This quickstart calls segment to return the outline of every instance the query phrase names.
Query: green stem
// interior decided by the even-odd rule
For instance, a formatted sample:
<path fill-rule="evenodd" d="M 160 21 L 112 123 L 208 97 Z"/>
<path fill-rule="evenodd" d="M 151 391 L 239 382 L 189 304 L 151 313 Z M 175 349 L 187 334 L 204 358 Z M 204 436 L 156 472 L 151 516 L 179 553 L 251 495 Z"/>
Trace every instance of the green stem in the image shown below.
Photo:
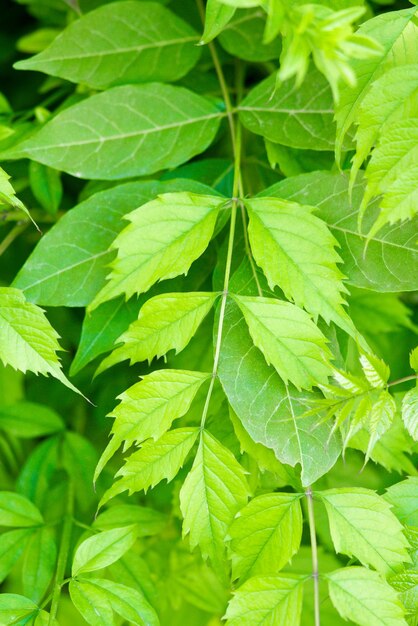
<path fill-rule="evenodd" d="M 387 386 L 388 387 L 394 386 L 397 385 L 410 381 L 415 380 L 418 378 L 418 374 L 413 374 L 415 375 L 410 375 L 396 380 L 388 383 Z"/>
<path fill-rule="evenodd" d="M 73 520 L 74 488 L 71 479 L 68 484 L 67 501 L 67 507 L 65 516 L 63 520 L 61 539 L 55 578 L 48 626 L 52 626 L 54 619 L 56 619 L 64 577 L 70 549 Z"/>
<path fill-rule="evenodd" d="M 0 244 L 0 257 L 4 253 L 17 237 L 25 230 L 29 223 L 29 221 L 17 224 L 11 229 L 7 235 Z"/>
<path fill-rule="evenodd" d="M 310 535 L 312 559 L 312 575 L 314 587 L 314 606 L 315 626 L 320 626 L 320 606 L 319 583 L 319 571 L 318 552 L 314 511 L 314 507 L 312 491 L 311 487 L 307 487 L 305 494 L 307 499 L 308 516 Z"/>

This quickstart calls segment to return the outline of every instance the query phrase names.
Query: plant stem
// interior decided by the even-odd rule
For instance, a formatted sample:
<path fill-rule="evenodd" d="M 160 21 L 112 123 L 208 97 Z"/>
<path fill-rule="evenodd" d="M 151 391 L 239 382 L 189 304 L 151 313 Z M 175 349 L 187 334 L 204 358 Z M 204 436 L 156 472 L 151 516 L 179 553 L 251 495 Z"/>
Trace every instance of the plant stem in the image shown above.
<path fill-rule="evenodd" d="M 394 386 L 397 385 L 410 381 L 415 380 L 418 378 L 418 374 L 414 374 L 396 380 L 388 383 L 387 386 L 388 387 Z"/>
<path fill-rule="evenodd" d="M 0 244 L 0 257 L 4 253 L 17 237 L 25 230 L 29 223 L 29 221 L 27 222 L 17 224 L 11 229 L 7 235 Z"/>
<path fill-rule="evenodd" d="M 312 575 L 314 587 L 314 606 L 315 626 L 320 626 L 320 607 L 319 584 L 319 573 L 318 552 L 315 522 L 313 496 L 311 487 L 308 487 L 305 493 L 307 500 L 310 535 L 312 559 Z"/>
<path fill-rule="evenodd" d="M 74 488 L 71 480 L 69 479 L 67 495 L 67 504 L 66 513 L 63 522 L 60 546 L 58 557 L 55 580 L 49 619 L 48 626 L 52 626 L 54 619 L 56 619 L 61 592 L 62 585 L 64 580 L 66 564 L 67 564 L 70 547 L 73 521 Z"/>

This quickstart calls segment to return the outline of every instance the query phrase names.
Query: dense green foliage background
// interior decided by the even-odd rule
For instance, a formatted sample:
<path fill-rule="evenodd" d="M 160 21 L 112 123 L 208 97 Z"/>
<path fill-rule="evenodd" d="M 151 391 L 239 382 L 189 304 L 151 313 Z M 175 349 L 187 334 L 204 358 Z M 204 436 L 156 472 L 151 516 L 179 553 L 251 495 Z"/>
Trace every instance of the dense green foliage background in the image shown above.
<path fill-rule="evenodd" d="M 279 626 L 399 626 L 418 626 L 418 420 L 417 355 L 418 17 L 413 3 L 401 1 L 325 0 L 308 3 L 290 0 L 115 0 L 20 0 L 3 4 L 0 35 L 0 625 L 63 626 L 182 625 Z"/>

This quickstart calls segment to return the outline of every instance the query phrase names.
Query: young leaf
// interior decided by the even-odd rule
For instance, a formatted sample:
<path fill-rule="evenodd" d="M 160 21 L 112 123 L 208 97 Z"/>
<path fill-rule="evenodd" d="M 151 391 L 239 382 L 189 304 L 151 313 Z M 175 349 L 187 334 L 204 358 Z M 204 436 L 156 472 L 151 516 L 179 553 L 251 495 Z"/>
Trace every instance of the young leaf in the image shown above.
<path fill-rule="evenodd" d="M 36 226 L 28 210 L 25 206 L 17 197 L 14 189 L 10 182 L 9 183 L 10 177 L 0 166 L 0 215 L 3 210 L 17 209 L 23 211 Z"/>
<path fill-rule="evenodd" d="M 384 574 L 392 573 L 398 565 L 409 560 L 407 551 L 408 543 L 403 534 L 401 525 L 392 512 L 389 504 L 380 496 L 371 490 L 360 488 L 354 489 L 346 488 L 328 490 L 315 493 L 326 505 L 332 538 L 336 551 L 358 559 L 365 565 L 371 565 Z"/>
<path fill-rule="evenodd" d="M 329 585 L 330 597 L 336 609 L 344 619 L 352 621 L 360 626 L 407 626 L 404 616 L 404 610 L 395 591 L 378 573 L 363 567 L 346 567 L 325 575 Z"/>
<path fill-rule="evenodd" d="M 192 468 L 186 479 L 180 492 L 180 506 L 184 518 L 183 527 L 183 536 L 190 535 L 190 546 L 193 550 L 198 544 L 204 558 L 210 558 L 215 567 L 224 561 L 223 553 L 225 546 L 224 540 L 229 526 L 237 511 L 246 504 L 249 492 L 244 470 L 230 451 L 205 430 L 201 434 L 199 446 Z"/>
<path fill-rule="evenodd" d="M 200 44 L 206 44 L 213 40 L 225 27 L 232 18 L 236 9 L 233 7 L 226 6 L 221 0 L 208 0 L 206 5 L 204 30 Z"/>
<path fill-rule="evenodd" d="M 92 303 L 92 308 L 109 299 L 125 293 L 127 298 L 146 291 L 157 281 L 170 278 L 187 273 L 193 261 L 201 255 L 208 245 L 213 233 L 218 212 L 222 203 L 219 198 L 188 193 L 168 194 L 162 195 L 127 215 L 130 223 L 120 234 L 112 244 L 112 248 L 118 252 L 118 256 L 113 262 L 109 281 Z M 142 242 L 138 249 L 138 241 Z"/>
<path fill-rule="evenodd" d="M 255 498 L 236 515 L 228 532 L 229 548 L 232 560 L 232 569 L 233 577 L 244 580 L 253 576 L 275 574 L 286 564 L 299 549 L 301 540 L 303 523 L 299 494 L 279 494 L 274 493 L 261 495 Z"/>
<path fill-rule="evenodd" d="M 418 387 L 415 387 L 406 393 L 402 401 L 402 418 L 405 426 L 412 438 L 416 441 L 418 441 Z"/>
<path fill-rule="evenodd" d="M 341 260 L 335 249 L 338 243 L 324 222 L 319 218 L 312 214 L 313 208 L 284 200 L 263 197 L 249 200 L 245 203 L 250 215 L 249 232 L 251 247 L 256 262 L 263 270 L 272 289 L 278 284 L 287 297 L 316 317 L 320 314 L 328 324 L 331 320 L 351 334 L 355 333 L 352 323 L 342 306 L 345 302 L 342 293 L 348 293 L 342 282 L 343 275 L 337 267 Z"/>
<path fill-rule="evenodd" d="M 199 36 L 188 24 L 164 7 L 156 3 L 143 4 L 130 0 L 126 0 L 115 4 L 106 4 L 74 21 L 44 50 L 34 57 L 17 63 L 14 67 L 18 69 L 39 71 L 78 83 L 84 83 L 96 89 L 102 89 L 116 85 L 154 81 L 164 82 L 177 80 L 186 74 L 198 61 L 201 52 L 195 45 Z"/>
<path fill-rule="evenodd" d="M 418 526 L 418 511 L 417 507 L 418 495 L 418 477 L 414 476 L 406 479 L 398 483 L 391 485 L 387 490 L 384 497 L 390 504 L 393 508 L 393 512 L 399 519 L 402 523 L 411 526 Z"/>
<path fill-rule="evenodd" d="M 151 174 L 160 170 L 177 166 L 206 149 L 215 137 L 222 115 L 212 102 L 183 88 L 157 83 L 144 85 L 130 85 L 115 87 L 86 99 L 60 112 L 37 133 L 21 145 L 22 155 L 82 178 L 94 178 L 110 180 Z"/>
<path fill-rule="evenodd" d="M 125 461 L 125 465 L 118 471 L 117 476 L 121 478 L 110 488 L 105 493 L 98 507 L 100 507 L 113 497 L 126 490 L 131 494 L 142 490 L 146 491 L 165 479 L 169 482 L 175 477 L 183 465 L 199 434 L 199 428 L 190 427 L 176 429 L 168 432 L 155 442 L 151 440 L 146 441 L 139 451 L 135 452 Z"/>
<path fill-rule="evenodd" d="M 0 526 L 24 527 L 41 526 L 44 522 L 43 518 L 38 508 L 27 498 L 19 494 L 7 491 L 0 491 Z"/>
<path fill-rule="evenodd" d="M 289 575 L 258 577 L 252 578 L 245 582 L 235 593 L 229 604 L 225 617 L 227 626 L 263 626 L 269 624 L 274 625 L 283 624 L 295 626 L 299 626 L 302 612 L 303 584 L 305 577 Z"/>
<path fill-rule="evenodd" d="M 184 349 L 195 334 L 197 329 L 212 307 L 218 295 L 217 293 L 191 292 L 193 293 L 169 293 L 156 296 L 147 301 L 142 307 L 137 320 L 132 323 L 124 334 L 119 337 L 117 343 L 123 342 L 123 346 L 117 347 L 102 363 L 97 372 L 101 372 L 115 364 L 127 359 L 131 360 L 130 365 L 140 361 L 151 360 L 155 357 L 159 358 L 174 348 L 177 353 Z"/>
<path fill-rule="evenodd" d="M 88 538 L 79 545 L 75 553 L 72 566 L 72 575 L 75 577 L 81 574 L 102 569 L 113 563 L 123 556 L 133 545 L 137 539 L 137 525 L 131 525 L 123 528 L 118 528 L 101 532 Z"/>
<path fill-rule="evenodd" d="M 250 10 L 243 11 L 239 10 L 228 23 L 219 36 L 219 42 L 224 49 L 231 55 L 240 59 L 254 63 L 261 63 L 278 59 L 281 48 L 281 43 L 278 38 L 268 43 L 265 42 L 264 35 L 266 23 L 264 13 L 256 8 L 251 9 L 260 4 L 259 0 L 253 0 L 251 4 Z M 240 0 L 240 3 L 235 2 L 236 7 L 244 5 L 245 0 Z M 250 1 L 247 0 L 247 6 L 250 7 Z M 220 0 L 225 4 L 225 0 Z M 229 6 L 233 6 L 230 1 Z"/>
<path fill-rule="evenodd" d="M 10 593 L 2 593 L 0 596 L 0 623 L 6 625 L 19 623 L 26 623 L 31 615 L 36 615 L 37 611 L 39 610 L 37 605 L 31 600 L 21 595 Z"/>
<path fill-rule="evenodd" d="M 95 481 L 104 466 L 124 441 L 127 448 L 134 443 L 141 443 L 148 438 L 159 439 L 170 427 L 173 421 L 187 413 L 193 400 L 201 385 L 209 378 L 211 374 L 181 370 L 157 370 L 149 374 L 118 397 L 122 401 L 111 414 L 115 421 L 112 431 L 112 438 L 102 455 L 95 472 Z"/>
<path fill-rule="evenodd" d="M 331 372 L 331 366 L 329 362 L 330 353 L 326 345 L 327 340 L 305 312 L 293 304 L 271 298 L 257 297 L 233 296 L 244 316 L 254 343 L 263 353 L 268 364 L 272 363 L 275 368 L 285 383 L 289 381 L 298 388 L 310 389 L 314 385 L 327 382 L 328 377 Z"/>
<path fill-rule="evenodd" d="M 393 422 L 396 412 L 396 404 L 394 398 L 387 390 L 382 390 L 378 397 L 373 403 L 368 421 L 366 426 L 370 436 L 369 444 L 366 453 L 366 461 L 367 461 L 375 445 L 389 429 Z"/>

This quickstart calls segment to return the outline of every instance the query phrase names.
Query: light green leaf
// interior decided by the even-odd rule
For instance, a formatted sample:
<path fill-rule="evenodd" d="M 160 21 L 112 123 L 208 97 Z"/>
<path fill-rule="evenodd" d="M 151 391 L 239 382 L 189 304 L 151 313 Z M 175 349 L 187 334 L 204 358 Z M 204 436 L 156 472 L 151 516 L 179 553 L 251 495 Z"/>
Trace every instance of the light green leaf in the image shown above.
<path fill-rule="evenodd" d="M 271 76 L 252 89 L 239 106 L 240 118 L 244 126 L 249 130 L 264 137 L 269 140 L 277 143 L 295 148 L 321 150 L 333 150 L 335 138 L 335 125 L 333 119 L 333 107 L 331 90 L 326 80 L 318 70 L 312 69 L 301 86 L 297 90 L 294 86 L 293 79 L 277 86 L 275 74 Z"/>
<path fill-rule="evenodd" d="M 196 45 L 199 36 L 188 24 L 164 7 L 156 3 L 146 3 L 127 0 L 116 4 L 106 4 L 74 21 L 44 50 L 34 57 L 17 63 L 15 67 L 19 69 L 40 71 L 78 83 L 84 83 L 96 89 L 101 89 L 122 84 L 155 81 L 167 82 L 177 80 L 186 74 L 195 64 L 199 58 L 200 52 Z"/>
<path fill-rule="evenodd" d="M 213 40 L 225 27 L 234 15 L 236 8 L 226 6 L 221 0 L 208 0 L 206 5 L 204 30 L 200 44 L 206 44 Z"/>
<path fill-rule="evenodd" d="M 415 387 L 406 393 L 402 401 L 402 418 L 405 426 L 412 438 L 416 441 L 418 441 L 418 387 Z"/>
<path fill-rule="evenodd" d="M 402 603 L 407 611 L 408 617 L 413 619 L 416 618 L 418 602 L 418 572 L 415 568 L 414 570 L 407 570 L 401 572 L 390 578 L 390 584 L 399 592 Z"/>
<path fill-rule="evenodd" d="M 160 623 L 158 619 L 157 614 L 141 593 L 137 590 L 116 582 L 101 578 L 91 578 L 87 579 L 81 579 L 77 582 L 82 586 L 84 591 L 90 590 L 100 598 L 106 599 L 114 612 L 121 616 L 123 619 L 136 626 L 159 626 Z"/>
<path fill-rule="evenodd" d="M 144 85 L 130 85 L 115 87 L 89 98 L 62 111 L 50 121 L 37 133 L 21 145 L 19 154 L 82 178 L 92 178 L 111 180 L 151 174 L 160 170 L 177 166 L 203 151 L 210 145 L 217 131 L 222 115 L 212 102 L 183 88 L 157 83 Z"/>
<path fill-rule="evenodd" d="M 38 508 L 28 499 L 20 494 L 9 491 L 0 491 L 0 526 L 6 526 L 27 527 L 38 526 L 44 523 L 43 518 Z"/>
<path fill-rule="evenodd" d="M 0 582 L 3 582 L 6 577 L 9 573 L 22 554 L 32 533 L 34 532 L 32 528 L 26 528 L 22 529 L 17 529 L 2 533 L 0 547 Z"/>
<path fill-rule="evenodd" d="M 418 500 L 418 477 L 409 477 L 405 480 L 394 484 L 388 488 L 384 496 L 393 508 L 393 512 L 399 519 L 402 523 L 411 526 L 418 526 L 418 508 L 417 504 Z"/>
<path fill-rule="evenodd" d="M 131 323 L 128 329 L 116 342 L 125 344 L 115 349 L 103 362 L 98 369 L 97 373 L 101 372 L 115 364 L 128 359 L 131 365 L 137 362 L 148 360 L 149 362 L 155 357 L 159 358 L 164 355 L 170 350 L 175 349 L 176 353 L 184 349 L 196 332 L 199 326 L 212 307 L 218 295 L 217 293 L 192 292 L 190 293 L 171 293 L 159 295 L 150 299 L 142 306 L 137 320 Z"/>
<path fill-rule="evenodd" d="M 49 323 L 42 309 L 26 301 L 23 293 L 17 289 L 0 286 L 0 358 L 3 363 L 23 372 L 29 370 L 37 374 L 50 374 L 59 380 L 68 387 L 77 392 L 77 390 L 63 374 L 57 352 L 61 350 L 58 340 L 59 336 Z"/>
<path fill-rule="evenodd" d="M 328 324 L 331 320 L 351 334 L 355 334 L 355 330 L 346 312 L 342 306 L 345 302 L 343 294 L 348 292 L 342 282 L 343 276 L 337 266 L 341 259 L 335 249 L 338 243 L 324 222 L 319 218 L 312 214 L 313 208 L 284 200 L 263 197 L 249 200 L 245 203 L 250 215 L 249 232 L 250 241 L 255 260 L 263 270 L 272 289 L 278 284 L 286 297 L 305 309 L 317 318 L 320 314 Z"/>
<path fill-rule="evenodd" d="M 351 64 L 357 79 L 355 86 L 342 85 L 339 102 L 336 108 L 337 133 L 336 152 L 339 161 L 344 138 L 353 123 L 358 119 L 360 107 L 373 82 L 385 72 L 395 67 L 411 62 L 415 54 L 417 27 L 413 20 L 417 11 L 414 7 L 400 11 L 383 13 L 362 24 L 356 34 L 371 37 L 381 45 L 382 53 L 376 56 L 353 60 Z"/>
<path fill-rule="evenodd" d="M 124 293 L 127 297 L 147 291 L 157 281 L 170 278 L 187 273 L 191 265 L 204 251 L 208 245 L 213 233 L 217 216 L 222 202 L 219 198 L 188 193 L 167 193 L 144 205 L 126 216 L 130 223 L 120 234 L 112 244 L 112 249 L 117 250 L 118 256 L 113 262 L 109 281 L 92 303 L 92 309 L 104 301 Z M 137 247 L 140 240 L 142 247 Z"/>
<path fill-rule="evenodd" d="M 187 413 L 194 398 L 200 387 L 211 376 L 209 374 L 184 370 L 157 370 L 149 374 L 118 397 L 122 401 L 111 414 L 115 419 L 112 431 L 112 438 L 102 455 L 95 473 L 95 481 L 104 466 L 124 441 L 126 447 L 140 443 L 149 438 L 158 439 L 169 429 L 173 421 Z"/>
<path fill-rule="evenodd" d="M 0 623 L 6 625 L 18 623 L 21 620 L 26 620 L 22 623 L 26 623 L 27 619 L 32 615 L 36 615 L 37 611 L 39 610 L 37 605 L 29 599 L 21 595 L 10 593 L 2 593 L 0 596 Z"/>
<path fill-rule="evenodd" d="M 344 262 L 344 272 L 350 284 L 380 292 L 390 292 L 413 291 L 418 289 L 417 275 L 415 268 L 418 262 L 418 248 L 416 244 L 416 233 L 418 229 L 418 219 L 402 225 L 387 226 L 377 235 L 372 235 L 369 239 L 366 256 L 364 250 L 367 236 L 359 233 L 357 220 L 359 207 L 364 193 L 364 181 L 361 176 L 353 188 L 351 201 L 348 191 L 348 175 L 328 172 L 315 172 L 308 174 L 289 178 L 276 184 L 262 192 L 261 196 L 283 198 L 304 204 L 308 198 L 311 205 L 317 207 L 317 215 L 326 222 L 340 245 L 339 253 Z M 365 229 L 370 226 L 378 210 L 377 200 L 365 218 Z"/>
<path fill-rule="evenodd" d="M 233 577 L 243 580 L 254 576 L 275 574 L 297 553 L 301 541 L 303 521 L 299 494 L 285 494 L 274 493 L 261 495 L 255 498 L 235 516 L 228 533 L 230 554 L 232 559 L 232 569 Z"/>
<path fill-rule="evenodd" d="M 360 626 L 407 626 L 404 616 L 404 610 L 395 591 L 378 573 L 363 567 L 348 567 L 334 571 L 326 575 L 329 585 L 331 599 L 335 607 L 343 618 L 352 621 Z"/>
<path fill-rule="evenodd" d="M 124 466 L 118 471 L 117 476 L 121 478 L 113 484 L 104 495 L 100 503 L 100 507 L 113 497 L 126 490 L 131 494 L 142 490 L 146 491 L 165 479 L 169 482 L 175 477 L 183 465 L 199 434 L 199 428 L 190 427 L 176 429 L 168 432 L 155 442 L 151 440 L 146 441 L 138 451 L 133 453 L 125 462 Z"/>
<path fill-rule="evenodd" d="M 244 316 L 254 343 L 263 353 L 269 365 L 271 362 L 285 383 L 289 381 L 298 388 L 310 389 L 314 385 L 326 383 L 331 371 L 331 366 L 329 362 L 330 353 L 326 345 L 327 340 L 305 312 L 293 304 L 271 298 L 239 296 L 234 297 Z"/>
<path fill-rule="evenodd" d="M 95 586 L 88 581 L 83 579 L 80 581 L 74 580 L 70 580 L 69 589 L 70 597 L 73 604 L 82 616 L 86 622 L 92 626 L 102 626 L 105 624 L 109 626 L 114 626 L 115 622 L 113 616 L 113 612 L 108 595 L 99 588 Z"/>
<path fill-rule="evenodd" d="M 205 430 L 201 434 L 199 446 L 192 468 L 186 479 L 180 492 L 180 506 L 184 518 L 183 527 L 183 536 L 189 535 L 191 549 L 199 545 L 204 558 L 210 558 L 216 569 L 224 564 L 225 537 L 229 526 L 238 510 L 242 508 L 247 502 L 249 491 L 243 468 L 237 461 L 231 452 Z"/>
<path fill-rule="evenodd" d="M 95 571 L 104 568 L 113 563 L 123 556 L 133 545 L 137 539 L 137 528 L 135 524 L 126 527 L 113 529 L 101 532 L 83 541 L 78 547 L 73 558 L 72 569 L 72 575 L 77 576 L 83 573 Z"/>
<path fill-rule="evenodd" d="M 382 390 L 378 397 L 373 403 L 367 424 L 365 425 L 370 435 L 370 439 L 366 453 L 366 461 L 368 460 L 375 445 L 389 429 L 393 422 L 396 412 L 396 404 L 394 398 L 387 390 Z"/>
<path fill-rule="evenodd" d="M 302 612 L 303 583 L 306 577 L 289 575 L 262 577 L 254 577 L 245 582 L 234 595 L 228 606 L 226 614 L 226 626 L 272 626 L 281 624 L 285 625 L 299 626 Z"/>
<path fill-rule="evenodd" d="M 112 506 L 108 509 L 97 516 L 92 525 L 93 528 L 103 531 L 134 524 L 137 524 L 137 537 L 152 535 L 157 534 L 167 525 L 167 519 L 163 514 L 148 507 L 144 507 L 136 504 L 134 505 L 123 504 Z"/>
<path fill-rule="evenodd" d="M 410 561 L 407 550 L 408 543 L 402 532 L 402 526 L 396 518 L 387 502 L 373 491 L 361 488 L 340 488 L 315 493 L 324 503 L 327 511 L 333 543 L 337 552 L 346 554 L 350 557 L 356 556 L 364 565 L 371 565 L 384 574 L 392 573 L 402 562 Z"/>
<path fill-rule="evenodd" d="M 0 166 L 0 215 L 3 210 L 17 209 L 23 211 L 30 219 L 36 226 L 28 210 L 25 206 L 17 197 L 14 189 L 12 185 L 9 181 L 10 177 Z"/>
<path fill-rule="evenodd" d="M 22 568 L 22 585 L 24 594 L 36 602 L 40 602 L 47 590 L 55 574 L 55 570 L 57 551 L 53 529 L 45 526 L 32 535 L 26 548 Z"/>

